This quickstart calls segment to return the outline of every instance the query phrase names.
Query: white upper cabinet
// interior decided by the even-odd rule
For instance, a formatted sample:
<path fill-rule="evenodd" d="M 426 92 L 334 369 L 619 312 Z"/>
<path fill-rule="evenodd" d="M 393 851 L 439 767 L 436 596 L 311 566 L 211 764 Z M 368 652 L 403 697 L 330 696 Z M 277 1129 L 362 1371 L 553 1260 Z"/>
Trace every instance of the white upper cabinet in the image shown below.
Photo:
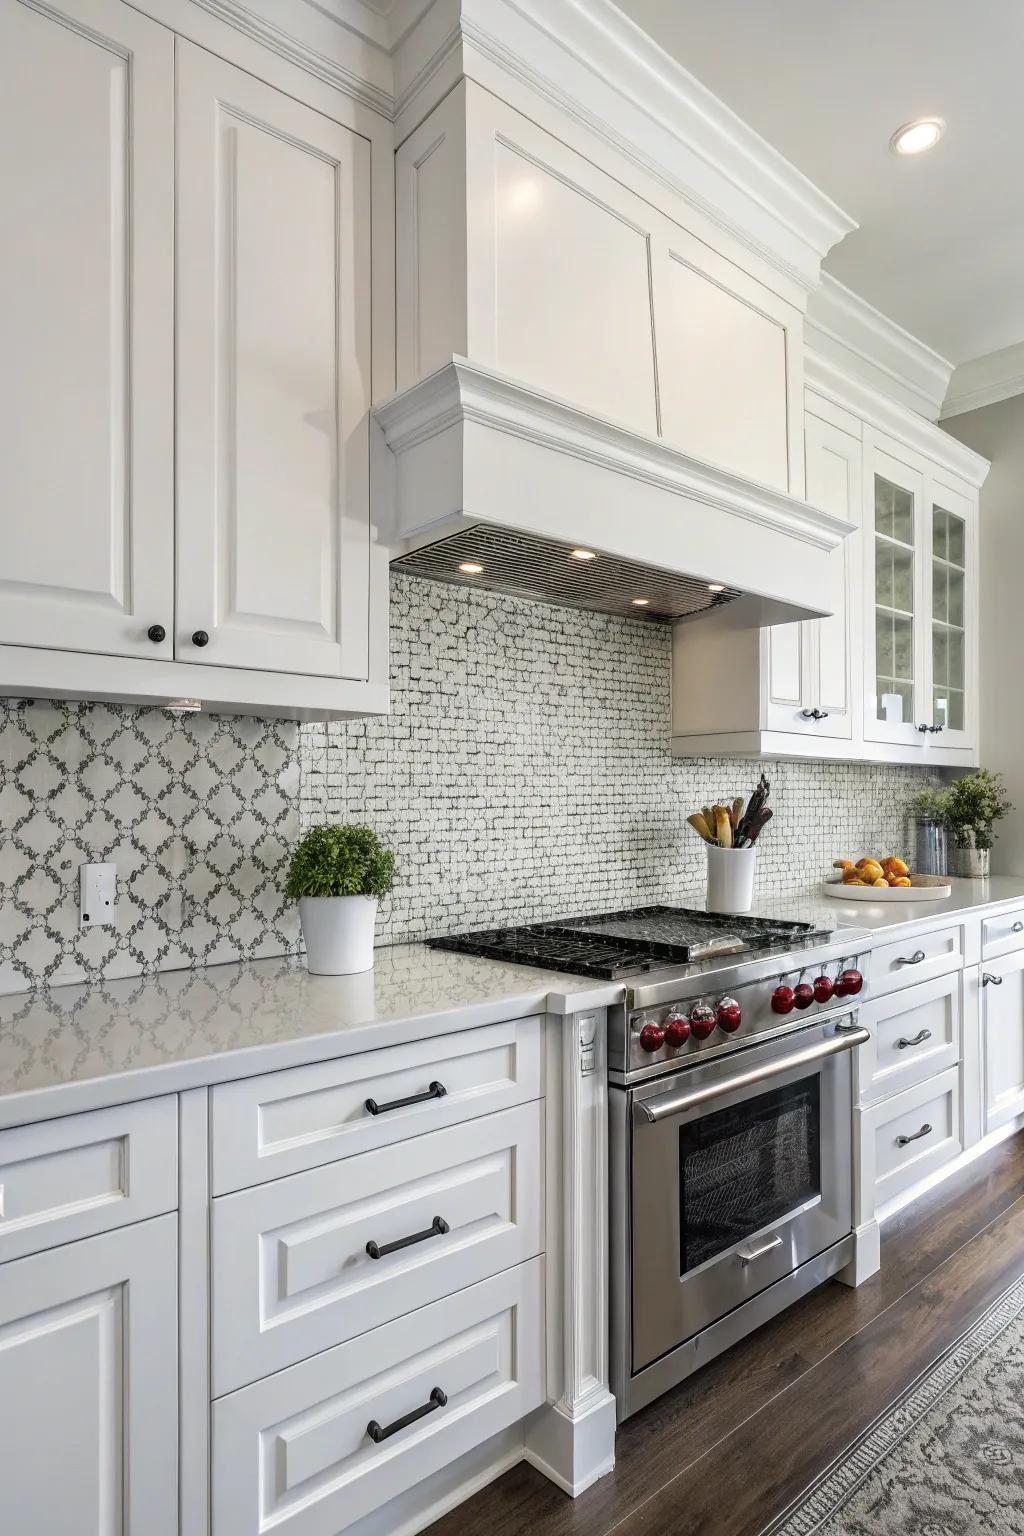
<path fill-rule="evenodd" d="M 601 142 L 570 131 L 564 141 L 469 80 L 455 88 L 399 147 L 396 164 L 397 232 L 398 386 L 404 390 L 457 355 L 509 375 L 518 382 L 750 480 L 802 497 L 802 315 L 794 286 L 724 234 L 717 249 L 602 168 Z"/>
<path fill-rule="evenodd" d="M 865 590 L 870 596 L 869 624 L 865 640 L 865 739 L 916 748 L 970 749 L 977 743 L 977 496 L 972 490 L 894 441 L 868 430 L 865 441 Z"/>
<path fill-rule="evenodd" d="M 0 679 L 0 693 L 161 703 L 186 695 L 214 709 L 323 719 L 387 709 L 387 554 L 371 537 L 369 414 L 374 386 L 385 395 L 393 385 L 393 131 L 391 123 L 269 53 L 244 52 L 260 79 L 148 19 L 122 0 L 6 0 L 0 7 L 0 186 L 10 238 L 0 242 Z M 230 45 L 231 29 L 195 21 L 198 33 Z"/>
<path fill-rule="evenodd" d="M 170 657 L 173 620 L 172 449 L 173 35 L 117 0 L 72 0 L 43 8 L 9 0 L 0 9 L 0 173 L 5 229 L 0 256 L 0 643 L 122 655 Z M 155 624 L 166 633 L 158 645 L 146 636 Z"/>
<path fill-rule="evenodd" d="M 177 545 L 179 582 L 175 644 L 178 659 L 195 663 L 359 679 L 367 677 L 369 553 L 368 415 L 370 392 L 370 145 L 361 136 L 187 42 L 179 41 L 177 75 L 178 466 Z"/>

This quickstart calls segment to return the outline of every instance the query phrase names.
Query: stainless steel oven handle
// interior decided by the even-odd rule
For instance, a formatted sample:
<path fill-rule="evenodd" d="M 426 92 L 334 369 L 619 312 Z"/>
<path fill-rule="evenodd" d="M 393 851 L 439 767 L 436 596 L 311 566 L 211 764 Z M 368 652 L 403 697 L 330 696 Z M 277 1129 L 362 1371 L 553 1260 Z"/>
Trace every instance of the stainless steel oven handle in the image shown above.
<path fill-rule="evenodd" d="M 870 1031 L 861 1027 L 843 1028 L 841 1033 L 779 1059 L 713 1084 L 687 1092 L 669 1093 L 649 1101 L 640 1101 L 639 1106 L 648 1121 L 653 1124 L 692 1108 L 709 1103 L 736 1090 L 754 1086 L 797 1068 L 857 1047 L 871 1039 Z"/>
<path fill-rule="evenodd" d="M 737 1250 L 737 1256 L 742 1267 L 746 1268 L 751 1264 L 782 1246 L 783 1238 L 778 1235 L 755 1248 Z"/>

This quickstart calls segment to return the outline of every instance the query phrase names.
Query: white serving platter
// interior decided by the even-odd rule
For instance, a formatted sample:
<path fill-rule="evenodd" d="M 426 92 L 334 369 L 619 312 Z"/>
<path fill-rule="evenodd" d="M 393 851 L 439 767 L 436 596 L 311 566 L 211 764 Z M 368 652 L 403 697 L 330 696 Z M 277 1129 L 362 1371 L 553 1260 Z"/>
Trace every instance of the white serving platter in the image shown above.
<path fill-rule="evenodd" d="M 911 887 L 886 887 L 844 885 L 840 879 L 823 882 L 823 888 L 826 894 L 832 898 L 856 901 L 870 901 L 884 903 L 899 903 L 941 900 L 952 896 L 952 887 L 947 878 L 940 876 L 919 875 L 911 877 Z"/>

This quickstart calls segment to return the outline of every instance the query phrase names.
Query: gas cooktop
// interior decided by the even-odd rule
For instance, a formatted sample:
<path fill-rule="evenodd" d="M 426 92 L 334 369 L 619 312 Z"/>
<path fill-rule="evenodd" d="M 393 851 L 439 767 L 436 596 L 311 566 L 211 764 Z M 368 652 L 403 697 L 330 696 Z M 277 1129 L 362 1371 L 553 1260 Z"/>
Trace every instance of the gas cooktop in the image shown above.
<path fill-rule="evenodd" d="M 605 980 L 616 980 L 727 955 L 750 955 L 810 945 L 828 938 L 830 933 L 810 923 L 710 914 L 705 911 L 665 905 L 607 913 L 515 927 L 475 931 L 428 940 L 431 947 Z"/>

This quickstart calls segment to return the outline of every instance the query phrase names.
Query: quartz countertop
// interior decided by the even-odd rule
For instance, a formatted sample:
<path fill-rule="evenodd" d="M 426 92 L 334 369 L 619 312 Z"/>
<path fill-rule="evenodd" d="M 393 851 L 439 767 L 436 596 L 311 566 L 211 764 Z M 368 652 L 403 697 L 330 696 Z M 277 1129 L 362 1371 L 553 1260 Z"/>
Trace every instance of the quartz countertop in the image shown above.
<path fill-rule="evenodd" d="M 371 973 L 337 978 L 311 976 L 300 959 L 270 959 L 0 996 L 0 1128 L 327 1059 L 536 1013 L 564 1014 L 621 1000 L 622 983 L 597 981 L 409 944 L 378 948 Z M 822 928 L 848 927 L 888 932 L 1024 902 L 1024 878 L 996 876 L 987 881 L 954 880 L 952 897 L 939 901 L 892 904 L 835 900 L 817 891 L 758 901 L 755 915 L 811 922 Z M 703 905 L 700 897 L 679 904 Z"/>
<path fill-rule="evenodd" d="M 406 944 L 377 949 L 373 971 L 349 977 L 310 976 L 302 960 L 278 958 L 52 988 L 0 997 L 0 1128 L 331 1058 L 536 1013 L 562 1014 L 604 1005 L 622 998 L 622 984 L 589 980 Z"/>

